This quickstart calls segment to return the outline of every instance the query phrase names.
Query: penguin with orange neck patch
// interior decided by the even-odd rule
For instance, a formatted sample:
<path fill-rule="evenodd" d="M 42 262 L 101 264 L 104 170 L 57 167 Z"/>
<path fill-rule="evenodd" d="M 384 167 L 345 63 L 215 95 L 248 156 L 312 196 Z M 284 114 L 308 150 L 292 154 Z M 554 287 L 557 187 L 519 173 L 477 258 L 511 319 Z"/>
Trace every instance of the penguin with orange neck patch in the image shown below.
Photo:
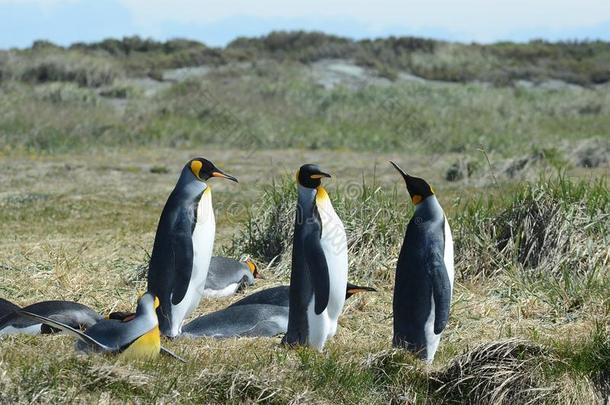
<path fill-rule="evenodd" d="M 408 225 L 397 264 L 393 304 L 394 326 L 393 345 L 416 353 L 420 358 L 428 363 L 432 362 L 439 344 L 441 333 L 447 324 L 450 308 L 454 275 L 453 244 L 450 228 L 443 211 L 430 185 L 423 179 L 411 176 L 403 171 L 396 163 L 390 162 L 399 172 L 405 181 L 408 192 L 415 207 L 415 211 Z"/>
<path fill-rule="evenodd" d="M 347 239 L 343 224 L 335 212 L 327 193 L 321 184 L 321 179 L 332 177 L 313 164 L 305 164 L 297 171 L 298 197 L 294 231 L 292 265 L 289 293 L 289 311 L 287 332 L 283 339 L 283 343 L 291 346 L 306 345 L 321 350 L 327 340 L 336 333 L 338 319 L 343 309 L 346 295 L 348 266 Z"/>
<path fill-rule="evenodd" d="M 148 271 L 148 291 L 160 299 L 160 306 L 157 310 L 160 329 L 162 334 L 169 337 L 175 337 L 180 334 L 184 319 L 196 308 L 203 296 L 215 238 L 215 219 L 212 203 L 212 193 L 207 181 L 213 177 L 227 179 L 237 183 L 236 178 L 224 172 L 207 159 L 200 157 L 191 160 L 185 165 L 174 189 L 171 193 L 161 214 L 155 238 Z"/>
<path fill-rule="evenodd" d="M 219 256 L 212 256 L 210 263 L 207 278 L 205 284 L 204 297 L 224 297 L 229 296 L 242 290 L 248 286 L 254 285 L 256 279 L 263 278 L 258 271 L 258 267 L 250 258 L 240 261 L 231 258 Z"/>

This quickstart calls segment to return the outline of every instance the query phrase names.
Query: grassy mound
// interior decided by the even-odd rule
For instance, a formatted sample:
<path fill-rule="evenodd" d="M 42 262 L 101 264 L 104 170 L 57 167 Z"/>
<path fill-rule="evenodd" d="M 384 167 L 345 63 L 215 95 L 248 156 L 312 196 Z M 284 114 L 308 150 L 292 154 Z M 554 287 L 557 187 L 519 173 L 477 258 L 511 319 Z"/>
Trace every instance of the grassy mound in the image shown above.
<path fill-rule="evenodd" d="M 608 236 L 610 232 L 610 193 L 605 182 L 576 182 L 561 177 L 524 185 L 508 198 L 498 197 L 486 201 L 481 199 L 445 209 L 456 213 L 449 216 L 456 246 L 456 268 L 462 280 L 472 280 L 478 277 L 493 277 L 515 268 L 525 277 L 596 281 L 608 266 Z M 412 209 L 395 191 L 387 191 L 378 186 L 364 184 L 343 189 L 329 190 L 335 210 L 342 219 L 346 228 L 352 276 L 359 279 L 388 283 L 403 239 L 404 230 Z M 247 219 L 246 231 L 234 237 L 230 250 L 233 254 L 246 253 L 264 263 L 273 265 L 279 275 L 289 274 L 296 193 L 294 180 L 287 178 L 267 187 Z"/>

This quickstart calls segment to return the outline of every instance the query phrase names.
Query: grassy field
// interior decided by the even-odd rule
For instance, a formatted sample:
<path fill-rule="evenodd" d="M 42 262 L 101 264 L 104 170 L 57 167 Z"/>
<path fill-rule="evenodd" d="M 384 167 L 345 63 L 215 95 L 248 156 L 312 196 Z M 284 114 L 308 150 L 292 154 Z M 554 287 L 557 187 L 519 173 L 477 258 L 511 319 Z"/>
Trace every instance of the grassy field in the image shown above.
<path fill-rule="evenodd" d="M 105 356 L 76 356 L 69 336 L 0 338 L 0 403 L 62 402 L 351 403 L 550 403 L 607 403 L 610 393 L 610 88 L 599 80 L 608 44 L 499 44 L 487 47 L 410 40 L 352 43 L 326 37 L 323 48 L 311 37 L 295 35 L 254 40 L 241 39 L 222 51 L 182 40 L 163 44 L 119 40 L 61 49 L 42 43 L 29 50 L 0 52 L 0 248 L 0 295 L 22 305 L 45 299 L 74 299 L 104 312 L 133 309 L 137 293 L 145 290 L 145 271 L 161 209 L 185 161 L 201 154 L 241 180 L 239 184 L 212 180 L 217 223 L 216 252 L 237 257 L 246 252 L 256 260 L 266 278 L 245 293 L 288 282 L 291 232 L 295 200 L 294 171 L 304 162 L 315 162 L 334 175 L 327 188 L 348 233 L 351 281 L 376 287 L 378 292 L 354 296 L 346 305 L 337 335 L 321 354 L 308 349 L 288 350 L 279 345 L 280 339 L 184 340 L 166 341 L 167 346 L 189 360 L 185 365 L 163 358 L 149 362 L 122 363 Z M 395 262 L 412 208 L 401 180 L 386 161 L 391 159 L 431 182 L 449 218 L 456 246 L 456 283 L 451 316 L 434 364 L 427 367 L 407 353 L 391 349 L 392 320 L 391 303 Z M 498 73 L 472 54 L 507 61 L 520 55 L 508 81 L 487 77 L 480 72 Z M 415 69 L 418 63 L 429 69 L 440 63 L 471 76 L 457 80 Z M 196 315 L 219 309 L 242 297 L 203 301 Z M 563 80 L 549 85 L 517 84 L 517 78 L 531 78 L 534 70 L 539 80 Z M 560 62 L 551 70 L 540 69 L 549 59 Z M 399 79 L 400 72 L 418 75 L 418 80 Z M 365 60 L 371 57 L 387 66 L 373 66 Z"/>

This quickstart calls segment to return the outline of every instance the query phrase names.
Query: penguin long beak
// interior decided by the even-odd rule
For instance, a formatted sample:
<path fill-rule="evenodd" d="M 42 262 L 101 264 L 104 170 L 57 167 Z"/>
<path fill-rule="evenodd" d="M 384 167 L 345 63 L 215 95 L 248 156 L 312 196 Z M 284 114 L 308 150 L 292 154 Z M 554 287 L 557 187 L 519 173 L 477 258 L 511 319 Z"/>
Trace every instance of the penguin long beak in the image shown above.
<path fill-rule="evenodd" d="M 350 298 L 352 295 L 363 292 L 374 292 L 378 291 L 373 287 L 359 286 L 348 283 L 346 291 L 346 299 Z"/>
<path fill-rule="evenodd" d="M 321 171 L 317 173 L 311 175 L 310 178 L 315 179 L 327 178 L 331 178 L 333 177 L 329 174 Z"/>
<path fill-rule="evenodd" d="M 397 171 L 401 174 L 405 181 L 409 181 L 408 180 L 410 177 L 399 165 L 392 161 L 390 161 L 390 162 Z"/>
<path fill-rule="evenodd" d="M 216 168 L 212 173 L 211 176 L 213 177 L 217 177 L 227 179 L 235 182 L 238 183 L 238 179 L 235 177 L 226 173 L 221 170 Z"/>

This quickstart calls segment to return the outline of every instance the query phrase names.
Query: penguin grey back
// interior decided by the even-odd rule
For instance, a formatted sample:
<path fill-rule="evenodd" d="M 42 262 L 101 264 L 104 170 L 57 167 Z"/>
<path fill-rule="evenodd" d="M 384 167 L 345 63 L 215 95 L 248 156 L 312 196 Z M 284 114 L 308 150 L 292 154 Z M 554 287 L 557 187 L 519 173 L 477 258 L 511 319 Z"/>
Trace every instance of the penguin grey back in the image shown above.
<path fill-rule="evenodd" d="M 289 307 L 289 286 L 284 285 L 265 289 L 254 293 L 230 305 L 231 307 L 234 306 L 258 304 L 276 305 L 279 306 Z M 347 283 L 346 294 L 346 299 L 357 293 L 367 291 L 372 292 L 376 292 L 375 288 L 355 285 L 351 283 Z"/>
<path fill-rule="evenodd" d="M 201 337 L 206 336 L 219 338 L 242 337 L 271 337 L 286 332 L 288 319 L 288 308 L 283 306 L 260 304 L 231 306 L 221 310 L 199 317 L 187 324 L 183 328 L 183 336 L 190 337 Z"/>
<path fill-rule="evenodd" d="M 241 283 L 245 278 L 247 285 L 253 285 L 255 281 L 253 273 L 250 269 L 247 264 L 234 259 L 218 256 L 213 256 L 211 260 L 205 285 L 205 289 L 217 290 L 221 290 L 234 283 Z"/>
<path fill-rule="evenodd" d="M 265 289 L 254 293 L 230 305 L 231 307 L 234 306 L 258 304 L 264 304 L 288 307 L 289 305 L 289 286 L 285 285 Z"/>

